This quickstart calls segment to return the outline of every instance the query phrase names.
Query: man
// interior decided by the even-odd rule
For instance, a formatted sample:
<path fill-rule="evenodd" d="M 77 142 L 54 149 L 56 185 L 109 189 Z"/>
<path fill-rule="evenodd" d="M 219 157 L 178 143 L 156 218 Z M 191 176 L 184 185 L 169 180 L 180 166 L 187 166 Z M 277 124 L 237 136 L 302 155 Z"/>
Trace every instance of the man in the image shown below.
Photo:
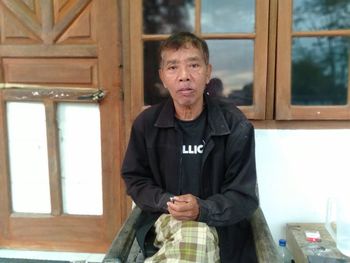
<path fill-rule="evenodd" d="M 157 253 L 163 253 L 171 248 L 177 252 L 191 254 L 193 258 L 178 262 L 200 262 L 198 255 L 192 253 L 201 253 L 196 245 L 195 251 L 183 252 L 181 248 L 190 248 L 193 244 L 180 244 L 182 237 L 176 237 L 171 228 L 185 230 L 190 224 L 192 228 L 207 226 L 203 231 L 210 242 L 205 244 L 217 246 L 216 234 L 219 240 L 220 262 L 256 262 L 250 226 L 248 219 L 258 207 L 258 199 L 256 195 L 256 179 L 254 133 L 253 127 L 239 110 L 233 105 L 208 96 L 203 92 L 210 79 L 212 67 L 209 63 L 209 52 L 206 42 L 193 34 L 184 32 L 173 35 L 163 42 L 160 48 L 160 63 L 159 76 L 171 97 L 168 101 L 148 108 L 137 117 L 133 125 L 129 142 L 122 168 L 122 175 L 125 181 L 128 193 L 143 212 L 137 226 L 137 239 L 146 256 L 149 256 L 146 249 L 148 240 L 152 243 L 156 235 L 155 243 L 160 249 Z M 166 262 L 167 255 L 155 255 L 151 258 L 150 262 Z M 204 259 L 209 262 L 215 259 Z M 217 250 L 212 255 L 216 257 Z M 207 246 L 204 250 L 209 251 Z"/>

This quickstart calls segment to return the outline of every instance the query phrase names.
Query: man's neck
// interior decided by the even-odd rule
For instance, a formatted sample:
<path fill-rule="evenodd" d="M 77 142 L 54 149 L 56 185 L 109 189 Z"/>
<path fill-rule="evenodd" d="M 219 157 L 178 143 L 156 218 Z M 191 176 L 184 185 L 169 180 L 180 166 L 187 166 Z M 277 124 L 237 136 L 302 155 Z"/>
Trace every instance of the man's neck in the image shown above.
<path fill-rule="evenodd" d="M 200 115 L 203 110 L 203 102 L 201 105 L 197 105 L 197 107 L 187 106 L 177 107 L 175 106 L 176 113 L 176 117 L 181 120 L 186 121 L 194 120 L 195 119 Z"/>

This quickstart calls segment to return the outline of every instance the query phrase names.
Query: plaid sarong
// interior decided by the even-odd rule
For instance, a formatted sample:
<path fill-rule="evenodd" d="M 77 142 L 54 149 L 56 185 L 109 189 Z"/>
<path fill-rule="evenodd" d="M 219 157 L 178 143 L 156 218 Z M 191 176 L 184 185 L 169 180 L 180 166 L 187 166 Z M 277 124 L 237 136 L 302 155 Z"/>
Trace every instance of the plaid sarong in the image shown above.
<path fill-rule="evenodd" d="M 213 263 L 220 262 L 218 242 L 218 236 L 215 228 L 207 226 L 205 223 L 193 221 L 180 221 L 167 214 L 162 214 L 155 224 L 156 240 L 155 238 L 154 245 L 160 249 L 156 254 L 151 257 L 146 259 L 144 263 L 154 263 L 158 262 L 169 263 L 186 263 L 195 262 L 206 263 L 204 262 Z"/>

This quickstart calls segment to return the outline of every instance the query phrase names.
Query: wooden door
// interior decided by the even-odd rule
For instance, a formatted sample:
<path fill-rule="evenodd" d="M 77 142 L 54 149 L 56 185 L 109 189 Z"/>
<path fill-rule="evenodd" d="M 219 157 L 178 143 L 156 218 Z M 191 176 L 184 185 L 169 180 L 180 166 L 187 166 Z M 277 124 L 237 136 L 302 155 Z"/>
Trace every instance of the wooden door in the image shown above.
<path fill-rule="evenodd" d="M 104 252 L 126 216 L 126 202 L 124 186 L 119 175 L 123 136 L 122 111 L 120 42 L 120 23 L 118 1 L 109 0 L 0 0 L 0 79 L 1 85 L 0 96 L 0 247 L 64 250 L 73 251 Z M 102 193 L 103 212 L 99 215 L 74 215 L 65 212 L 63 208 L 60 168 L 60 159 L 57 135 L 57 106 L 59 102 L 81 103 L 94 103 L 98 105 L 100 114 Z M 11 177 L 7 128 L 7 103 L 13 101 L 27 101 L 40 103 L 45 106 L 48 162 L 48 169 L 51 213 L 18 213 L 13 210 L 11 190 Z M 105 95 L 104 99 L 100 98 L 101 90 Z"/>

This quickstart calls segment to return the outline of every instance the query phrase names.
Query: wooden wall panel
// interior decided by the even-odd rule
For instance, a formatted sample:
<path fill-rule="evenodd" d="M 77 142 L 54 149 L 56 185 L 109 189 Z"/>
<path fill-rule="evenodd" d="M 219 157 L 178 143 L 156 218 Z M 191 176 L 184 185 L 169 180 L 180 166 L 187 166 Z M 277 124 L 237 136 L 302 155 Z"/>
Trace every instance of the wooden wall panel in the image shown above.
<path fill-rule="evenodd" d="M 91 12 L 94 12 L 92 0 L 62 1 L 54 1 L 50 0 L 44 1 L 24 1 L 2 0 L 2 15 L 1 26 L 5 29 L 2 35 L 2 43 L 10 44 L 19 43 L 42 43 L 46 44 L 61 43 L 69 39 L 71 43 L 90 43 L 96 41 L 96 33 L 94 28 L 96 16 Z"/>
<path fill-rule="evenodd" d="M 4 79 L 6 83 L 26 83 L 33 84 L 31 83 L 42 84 L 64 84 L 72 86 L 74 85 L 83 86 L 97 87 L 98 83 L 97 76 L 97 59 L 60 59 L 54 58 L 44 59 L 46 58 L 38 59 L 28 59 L 12 58 L 10 59 L 3 59 L 4 73 Z"/>
<path fill-rule="evenodd" d="M 2 16 L 1 25 L 4 29 L 2 37 L 2 43 L 39 43 L 41 34 L 42 26 L 39 19 L 41 12 L 39 7 L 32 8 L 37 5 L 32 4 L 28 6 L 25 1 L 16 1 L 2 0 Z"/>

